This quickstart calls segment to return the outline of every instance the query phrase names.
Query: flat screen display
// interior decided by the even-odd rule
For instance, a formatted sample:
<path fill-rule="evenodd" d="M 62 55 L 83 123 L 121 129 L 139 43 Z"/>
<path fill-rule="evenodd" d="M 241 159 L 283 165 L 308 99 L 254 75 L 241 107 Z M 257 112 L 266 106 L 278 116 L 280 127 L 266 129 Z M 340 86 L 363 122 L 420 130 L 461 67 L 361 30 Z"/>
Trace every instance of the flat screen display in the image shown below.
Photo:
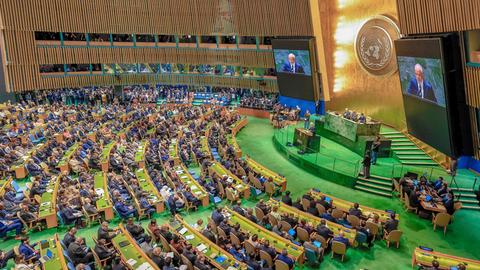
<path fill-rule="evenodd" d="M 416 39 L 402 39 L 395 41 L 399 74 L 403 97 L 408 132 L 417 138 L 447 155 L 451 155 L 452 151 L 451 132 L 449 127 L 448 104 L 448 91 L 445 78 L 445 66 L 441 38 L 418 38 Z"/>
<path fill-rule="evenodd" d="M 277 38 L 272 40 L 273 55 L 277 74 L 277 80 L 279 91 L 282 96 L 311 101 L 315 101 L 316 97 L 315 96 L 313 84 L 313 79 L 315 71 L 312 67 L 312 59 L 314 55 L 312 52 L 312 38 Z"/>
<path fill-rule="evenodd" d="M 311 76 L 311 69 L 310 54 L 308 50 L 297 50 L 279 49 L 275 49 L 274 52 L 275 64 L 277 73 L 286 73 L 300 75 L 304 75 Z"/>
<path fill-rule="evenodd" d="M 445 96 L 445 88 L 442 63 L 441 59 L 412 57 L 398 56 L 398 62 L 401 85 L 403 93 L 440 106 L 446 107 Z"/>

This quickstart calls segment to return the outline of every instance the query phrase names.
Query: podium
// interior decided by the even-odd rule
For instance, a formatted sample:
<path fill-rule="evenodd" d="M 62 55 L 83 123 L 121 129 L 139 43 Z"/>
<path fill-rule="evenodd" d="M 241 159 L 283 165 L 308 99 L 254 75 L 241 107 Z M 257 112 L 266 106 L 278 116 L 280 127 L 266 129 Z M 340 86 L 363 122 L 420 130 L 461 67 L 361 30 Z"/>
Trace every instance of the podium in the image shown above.
<path fill-rule="evenodd" d="M 295 131 L 293 144 L 301 149 L 302 151 L 307 152 L 311 152 L 315 153 L 319 151 L 320 145 L 320 136 L 317 135 L 309 130 L 307 130 L 303 128 L 296 128 Z"/>

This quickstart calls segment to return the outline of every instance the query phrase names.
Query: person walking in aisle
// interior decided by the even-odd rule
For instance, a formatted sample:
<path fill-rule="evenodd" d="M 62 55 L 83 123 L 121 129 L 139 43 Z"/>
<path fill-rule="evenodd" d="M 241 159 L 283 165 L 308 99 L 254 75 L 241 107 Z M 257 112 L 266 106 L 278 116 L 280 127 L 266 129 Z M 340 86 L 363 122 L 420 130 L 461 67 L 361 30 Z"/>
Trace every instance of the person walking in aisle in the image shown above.
<path fill-rule="evenodd" d="M 373 142 L 371 148 L 371 164 L 374 165 L 376 164 L 377 158 L 381 143 L 381 139 L 380 136 L 377 136 L 375 140 Z"/>
<path fill-rule="evenodd" d="M 365 178 L 369 178 L 370 176 L 370 170 L 371 162 L 370 151 L 367 151 L 364 157 L 362 162 L 363 166 L 363 174 Z"/>

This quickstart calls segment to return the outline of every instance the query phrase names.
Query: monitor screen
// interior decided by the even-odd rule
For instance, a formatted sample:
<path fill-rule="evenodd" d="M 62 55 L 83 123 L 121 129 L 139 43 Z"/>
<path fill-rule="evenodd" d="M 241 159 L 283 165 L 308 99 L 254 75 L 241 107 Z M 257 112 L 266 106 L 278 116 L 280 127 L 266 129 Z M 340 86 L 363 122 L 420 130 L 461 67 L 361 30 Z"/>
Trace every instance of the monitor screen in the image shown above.
<path fill-rule="evenodd" d="M 441 59 L 425 58 L 400 56 L 398 58 L 398 63 L 402 90 L 404 94 L 412 96 L 426 102 L 429 102 L 446 108 L 445 95 L 445 89 L 442 63 Z"/>
<path fill-rule="evenodd" d="M 278 49 L 274 49 L 275 66 L 277 73 L 286 73 L 300 75 L 304 75 L 311 76 L 311 69 L 310 54 L 308 50 L 300 50 Z"/>
<path fill-rule="evenodd" d="M 448 101 L 448 91 L 446 83 L 445 66 L 442 42 L 441 38 L 413 38 L 411 39 L 402 39 L 395 41 L 400 82 L 403 96 L 404 108 L 408 130 L 410 134 L 443 153 L 450 156 L 452 152 L 448 110 L 449 106 Z"/>
<path fill-rule="evenodd" d="M 314 66 L 312 63 L 315 58 L 314 50 L 312 49 L 314 46 L 313 38 L 278 38 L 272 40 L 273 57 L 274 59 L 277 76 L 277 82 L 280 94 L 283 96 L 310 101 L 314 101 L 317 99 L 314 88 L 314 78 L 316 78 Z"/>

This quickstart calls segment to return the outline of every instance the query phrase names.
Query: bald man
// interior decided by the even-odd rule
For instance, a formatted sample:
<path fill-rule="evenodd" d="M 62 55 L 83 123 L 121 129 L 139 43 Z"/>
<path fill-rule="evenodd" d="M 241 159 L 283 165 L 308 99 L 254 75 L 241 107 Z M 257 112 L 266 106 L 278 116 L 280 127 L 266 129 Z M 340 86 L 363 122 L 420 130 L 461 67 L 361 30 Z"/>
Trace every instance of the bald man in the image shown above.
<path fill-rule="evenodd" d="M 282 68 L 282 72 L 292 73 L 299 74 L 303 74 L 305 73 L 304 69 L 301 65 L 296 62 L 296 56 L 292 53 L 291 52 L 288 56 L 288 61 L 285 63 L 284 64 Z"/>
<path fill-rule="evenodd" d="M 437 101 L 432 85 L 424 78 L 424 72 L 423 67 L 419 64 L 417 63 L 414 68 L 415 70 L 415 78 L 411 79 L 407 90 L 408 94 L 413 95 L 419 97 L 423 99 L 426 99 L 436 103 Z"/>

